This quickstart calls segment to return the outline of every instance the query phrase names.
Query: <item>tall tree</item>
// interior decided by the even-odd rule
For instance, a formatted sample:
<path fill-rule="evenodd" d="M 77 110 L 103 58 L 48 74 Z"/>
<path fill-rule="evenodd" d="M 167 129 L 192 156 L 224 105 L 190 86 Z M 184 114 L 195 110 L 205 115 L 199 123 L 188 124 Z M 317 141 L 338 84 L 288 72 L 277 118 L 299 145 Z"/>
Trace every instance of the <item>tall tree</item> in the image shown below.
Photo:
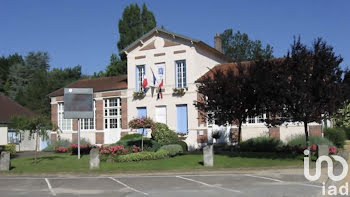
<path fill-rule="evenodd" d="M 303 122 L 306 142 L 309 147 L 309 141 L 308 124 L 312 122 L 321 122 L 324 118 L 328 118 L 339 109 L 344 101 L 343 92 L 343 80 L 342 76 L 343 72 L 339 64 L 344 60 L 335 54 L 332 47 L 320 38 L 316 39 L 310 48 L 301 42 L 299 37 L 292 45 L 290 51 L 282 64 L 284 72 L 271 78 L 272 81 L 284 81 L 280 87 L 283 91 L 279 92 L 279 98 L 275 98 L 270 97 L 271 101 L 270 105 L 280 105 L 279 117 L 295 122 Z M 281 65 L 274 65 L 277 67 Z M 264 87 L 267 89 L 271 87 Z M 273 70 L 269 72 L 275 72 Z"/>
<path fill-rule="evenodd" d="M 236 124 L 238 127 L 238 143 L 240 143 L 242 129 L 242 125 L 246 120 L 249 115 L 255 117 L 259 112 L 259 108 L 257 105 L 257 96 L 254 81 L 250 74 L 255 66 L 251 65 L 237 63 L 237 65 L 233 64 L 230 68 L 221 70 L 220 68 L 210 70 L 210 74 L 197 81 L 199 83 L 198 88 L 198 92 L 201 97 L 195 104 L 200 113 L 210 121 L 214 121 L 218 125 Z"/>
<path fill-rule="evenodd" d="M 264 49 L 261 41 L 259 40 L 250 40 L 249 36 L 245 33 L 240 33 L 242 32 L 238 31 L 234 34 L 232 29 L 227 29 L 220 35 L 222 39 L 222 43 L 223 53 L 227 56 L 232 58 L 234 62 L 247 61 L 252 60 L 256 60 L 260 58 L 266 59 L 273 58 L 273 48 L 271 45 L 267 44 Z"/>
<path fill-rule="evenodd" d="M 110 58 L 110 63 L 107 67 L 106 69 L 105 76 L 111 77 L 109 76 L 115 76 L 122 75 L 127 73 L 126 60 L 121 60 L 117 55 L 113 53 Z"/>
<path fill-rule="evenodd" d="M 120 40 L 119 40 L 117 45 L 119 50 L 120 51 L 136 40 L 149 31 L 155 27 L 156 27 L 156 21 L 153 13 L 146 8 L 145 2 L 142 7 L 142 12 L 141 10 L 137 4 L 135 3 L 136 4 L 131 4 L 124 9 L 123 13 L 118 25 L 119 27 Z"/>
<path fill-rule="evenodd" d="M 24 62 L 22 56 L 16 53 L 12 55 L 7 56 L 9 57 L 3 57 L 5 56 L 0 57 L 0 92 L 4 92 L 7 96 L 10 84 L 8 80 L 8 76 L 10 71 L 10 67 L 15 64 L 23 64 Z"/>
<path fill-rule="evenodd" d="M 8 80 L 10 84 L 10 89 L 8 93 L 11 98 L 17 100 L 19 92 L 23 91 L 23 90 L 29 83 L 33 78 L 36 72 L 46 71 L 49 67 L 49 57 L 47 53 L 46 52 L 42 52 L 38 51 L 40 52 L 31 52 L 25 57 L 24 62 L 17 63 L 11 66 L 9 70 Z"/>

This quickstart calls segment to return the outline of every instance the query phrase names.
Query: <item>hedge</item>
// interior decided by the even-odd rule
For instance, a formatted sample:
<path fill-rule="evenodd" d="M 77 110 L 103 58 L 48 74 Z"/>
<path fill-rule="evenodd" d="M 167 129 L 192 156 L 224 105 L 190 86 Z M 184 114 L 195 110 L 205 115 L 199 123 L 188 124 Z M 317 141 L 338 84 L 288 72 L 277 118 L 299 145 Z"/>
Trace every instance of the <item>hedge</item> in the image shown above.
<path fill-rule="evenodd" d="M 118 145 L 122 145 L 126 148 L 130 148 L 134 146 L 134 145 L 140 147 L 141 147 L 142 141 L 141 137 L 135 137 L 137 138 L 123 140 L 119 140 L 116 144 Z M 149 138 L 144 138 L 143 141 L 144 150 L 154 152 L 158 150 L 158 149 L 163 145 Z"/>
<path fill-rule="evenodd" d="M 303 134 L 301 135 L 296 135 L 289 139 L 287 143 L 290 146 L 302 146 L 306 147 L 306 142 L 305 135 Z M 309 138 L 310 144 L 325 145 L 334 146 L 334 145 L 331 141 L 326 138 L 319 136 L 309 136 Z"/>
<path fill-rule="evenodd" d="M 5 151 L 10 152 L 11 155 L 15 155 L 16 153 L 16 145 L 14 144 L 8 144 L 6 145 L 2 145 L 1 147 L 2 151 Z"/>
<path fill-rule="evenodd" d="M 176 144 L 172 144 L 168 145 L 165 145 L 160 148 L 160 150 L 166 150 L 168 151 L 170 156 L 175 156 L 183 153 L 183 149 L 180 145 Z"/>
<path fill-rule="evenodd" d="M 151 136 L 152 134 L 152 139 L 158 142 L 159 143 L 167 144 L 171 144 L 175 142 L 179 141 L 178 134 L 175 132 L 169 129 L 167 125 L 162 123 L 155 123 L 155 127 L 152 131 Z"/>
<path fill-rule="evenodd" d="M 140 138 L 142 137 L 142 135 L 138 133 L 134 133 L 132 134 L 128 134 L 120 138 L 122 139 L 119 139 L 123 141 L 124 140 L 128 140 Z"/>
<path fill-rule="evenodd" d="M 113 157 L 113 161 L 118 162 L 135 162 L 147 160 L 154 160 L 167 158 L 169 157 L 169 153 L 168 151 L 163 149 L 164 150 L 159 150 L 156 152 L 144 152 L 132 153 L 125 155 L 120 155 Z"/>
<path fill-rule="evenodd" d="M 346 134 L 343 128 L 339 128 L 340 127 L 336 128 L 326 128 L 324 131 L 324 136 L 328 139 L 333 142 L 333 144 L 339 148 L 343 148 L 345 141 L 347 138 Z"/>
<path fill-rule="evenodd" d="M 257 138 L 252 138 L 240 143 L 240 145 L 239 150 L 243 152 L 273 152 L 283 145 L 283 143 L 281 140 L 267 137 L 255 137 Z"/>

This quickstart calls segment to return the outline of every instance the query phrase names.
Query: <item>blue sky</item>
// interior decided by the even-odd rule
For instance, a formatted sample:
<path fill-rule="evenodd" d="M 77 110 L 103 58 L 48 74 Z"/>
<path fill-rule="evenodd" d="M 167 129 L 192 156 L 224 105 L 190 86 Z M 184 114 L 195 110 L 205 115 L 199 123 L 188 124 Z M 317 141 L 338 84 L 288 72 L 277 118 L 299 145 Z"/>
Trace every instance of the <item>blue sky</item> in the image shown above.
<path fill-rule="evenodd" d="M 146 5 L 155 14 L 158 26 L 163 25 L 166 29 L 198 39 L 199 39 L 213 46 L 213 38 L 216 32 L 222 32 L 228 28 L 245 32 L 253 39 L 259 39 L 274 46 L 274 53 L 276 57 L 283 56 L 289 49 L 295 35 L 301 35 L 303 42 L 309 44 L 317 37 L 322 37 L 335 48 L 336 54 L 341 54 L 344 59 L 342 66 L 350 66 L 350 1 L 346 0 L 332 1 L 321 0 L 309 1 L 302 0 L 284 1 L 263 1 L 259 0 L 253 1 L 231 1 L 217 0 L 213 1 L 179 0 L 174 1 L 156 0 L 146 0 Z M 10 0 L 0 0 L 0 55 L 7 55 L 17 52 L 24 55 L 31 51 L 47 51 L 51 56 L 50 66 L 62 68 L 74 66 L 78 64 L 83 65 L 83 74 L 91 74 L 105 68 L 109 61 L 110 54 L 118 52 L 116 45 L 119 38 L 118 29 L 118 22 L 124 8 L 131 3 L 137 2 L 141 4 L 143 1 L 111 0 L 96 1 L 88 0 L 76 0 L 72 1 L 66 0 L 55 1 L 39 0 L 24 1 Z"/>

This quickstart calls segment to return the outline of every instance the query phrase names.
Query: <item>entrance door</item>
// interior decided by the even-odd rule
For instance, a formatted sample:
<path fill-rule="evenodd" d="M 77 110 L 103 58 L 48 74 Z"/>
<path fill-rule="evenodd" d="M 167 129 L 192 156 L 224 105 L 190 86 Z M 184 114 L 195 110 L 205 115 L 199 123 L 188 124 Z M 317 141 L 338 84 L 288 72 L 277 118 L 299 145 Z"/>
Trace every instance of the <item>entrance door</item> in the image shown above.
<path fill-rule="evenodd" d="M 121 99 L 119 98 L 107 98 L 109 99 L 104 99 L 104 127 L 105 133 L 104 140 L 106 144 L 114 143 L 118 141 L 120 139 L 121 131 L 121 125 L 122 121 L 121 117 L 122 115 L 121 104 Z"/>
<path fill-rule="evenodd" d="M 146 107 L 138 107 L 137 110 L 138 114 L 138 118 L 147 117 L 147 111 Z M 138 133 L 142 134 L 143 130 L 144 129 L 138 129 Z M 146 129 L 144 134 L 145 136 L 146 134 Z"/>
<path fill-rule="evenodd" d="M 187 133 L 188 131 L 188 122 L 187 109 L 187 105 L 178 105 L 176 106 L 177 116 L 177 132 L 182 133 Z"/>

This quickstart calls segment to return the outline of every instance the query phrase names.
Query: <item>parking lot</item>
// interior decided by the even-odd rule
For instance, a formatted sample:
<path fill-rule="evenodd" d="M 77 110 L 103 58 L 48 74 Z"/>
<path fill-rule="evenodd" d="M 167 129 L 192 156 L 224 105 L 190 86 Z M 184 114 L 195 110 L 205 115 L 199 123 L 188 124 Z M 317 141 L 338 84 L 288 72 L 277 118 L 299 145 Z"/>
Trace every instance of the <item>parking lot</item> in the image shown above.
<path fill-rule="evenodd" d="M 149 175 L 135 175 L 95 176 L 89 176 L 83 177 L 79 176 L 49 177 L 31 177 L 9 176 L 0 178 L 0 191 L 1 197 L 24 196 L 36 197 L 47 196 L 101 196 L 105 197 L 112 196 L 175 196 L 173 197 L 182 196 L 200 197 L 207 196 L 258 196 L 265 197 L 279 196 L 283 197 L 294 196 L 316 196 L 320 193 L 322 184 L 320 183 L 308 183 L 302 175 L 298 174 L 283 174 L 266 176 L 266 174 L 224 173 L 218 174 L 203 174 Z"/>

